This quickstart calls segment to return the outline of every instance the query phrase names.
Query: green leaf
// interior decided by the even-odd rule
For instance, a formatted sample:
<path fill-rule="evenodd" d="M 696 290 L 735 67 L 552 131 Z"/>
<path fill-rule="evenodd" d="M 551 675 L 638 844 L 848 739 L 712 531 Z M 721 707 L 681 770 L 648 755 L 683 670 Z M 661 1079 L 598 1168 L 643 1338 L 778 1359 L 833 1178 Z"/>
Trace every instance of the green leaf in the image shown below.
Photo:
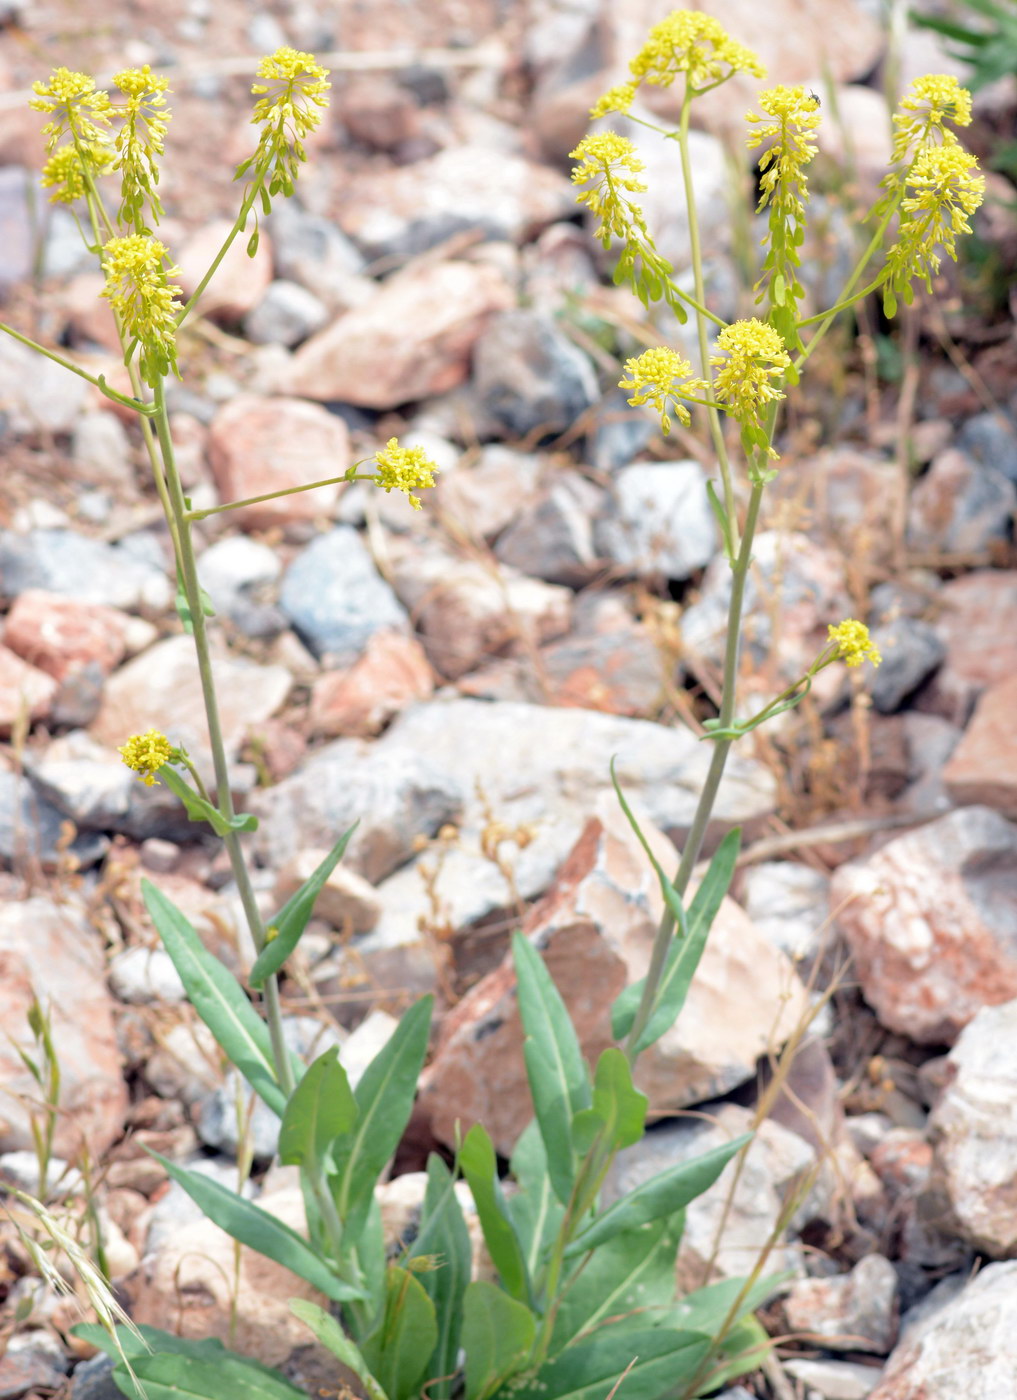
<path fill-rule="evenodd" d="M 470 1187 L 489 1253 L 507 1292 L 520 1302 L 528 1302 L 530 1297 L 529 1276 L 519 1240 L 496 1175 L 496 1159 L 492 1141 L 481 1124 L 475 1124 L 466 1136 L 459 1154 L 460 1167 Z"/>
<path fill-rule="evenodd" d="M 513 939 L 513 955 L 517 977 L 519 1010 L 526 1036 L 524 1054 L 534 1108 L 547 1151 L 548 1168 L 557 1196 L 567 1204 L 576 1172 L 570 1125 L 574 1114 L 589 1107 L 591 1101 L 589 1075 L 569 1013 L 539 953 L 524 935 L 517 932 Z"/>
<path fill-rule="evenodd" d="M 429 1369 L 426 1391 L 431 1400 L 446 1400 L 453 1387 L 459 1349 L 464 1295 L 471 1273 L 472 1255 L 469 1231 L 455 1189 L 454 1177 L 442 1159 L 431 1153 L 427 1165 L 428 1180 L 418 1234 L 410 1250 L 411 1257 L 435 1256 L 437 1267 L 420 1275 L 420 1282 L 434 1303 L 438 1326 L 438 1338 Z"/>
<path fill-rule="evenodd" d="M 278 971 L 296 946 L 311 916 L 316 901 L 321 890 L 343 855 L 357 825 L 355 822 L 343 835 L 313 873 L 268 923 L 276 932 L 259 955 L 252 968 L 249 979 L 251 986 L 260 989 L 270 975 Z"/>
<path fill-rule="evenodd" d="M 307 1070 L 287 1102 L 280 1129 L 278 1152 L 281 1164 L 305 1166 L 315 1175 L 320 1171 L 327 1149 L 335 1138 L 354 1127 L 359 1111 L 344 1070 L 338 1059 L 338 1049 L 332 1046 L 317 1058 Z"/>
<path fill-rule="evenodd" d="M 374 1197 L 375 1184 L 402 1137 L 413 1106 L 418 1078 L 427 1051 L 433 996 L 422 997 L 403 1017 L 393 1035 L 367 1068 L 354 1091 L 360 1117 L 352 1130 L 336 1139 L 331 1150 L 337 1171 L 331 1179 L 335 1201 L 341 1219 L 352 1238 L 358 1237 Z"/>
<path fill-rule="evenodd" d="M 165 763 L 159 770 L 159 776 L 184 805 L 190 820 L 208 822 L 218 836 L 224 837 L 232 831 L 255 831 L 258 826 L 258 818 L 252 814 L 239 814 L 227 819 L 216 807 L 193 790 L 183 776 Z"/>
<path fill-rule="evenodd" d="M 607 1145 L 612 1150 L 632 1146 L 643 1137 L 648 1097 L 634 1088 L 629 1063 L 623 1052 L 615 1047 L 609 1047 L 602 1052 L 596 1068 L 593 1098 L 593 1111 L 601 1117 L 607 1128 Z"/>
<path fill-rule="evenodd" d="M 289 1269 L 335 1302 L 363 1298 L 363 1290 L 340 1279 L 325 1259 L 316 1252 L 302 1236 L 266 1211 L 210 1178 L 181 1166 L 153 1151 L 149 1153 L 187 1193 L 211 1220 L 233 1238 Z"/>
<path fill-rule="evenodd" d="M 385 1307 L 378 1327 L 362 1344 L 361 1350 L 367 1364 L 390 1400 L 409 1400 L 416 1395 L 418 1384 L 423 1378 L 438 1338 L 434 1304 L 414 1274 L 395 1265 L 387 1269 Z"/>
<path fill-rule="evenodd" d="M 195 1009 L 231 1062 L 270 1108 L 281 1117 L 285 1108 L 285 1096 L 277 1081 L 268 1028 L 252 1006 L 241 986 L 221 962 L 206 950 L 193 927 L 179 909 L 149 881 L 143 879 L 141 887 L 147 909 Z"/>
<path fill-rule="evenodd" d="M 704 951 L 711 927 L 733 877 L 740 848 L 741 830 L 736 828 L 724 836 L 688 910 L 685 935 L 674 941 L 669 951 L 657 996 L 656 1004 L 636 1045 L 636 1052 L 640 1053 L 654 1043 L 675 1024 L 683 1008 L 696 971 Z M 633 1023 L 645 980 L 641 979 L 623 990 L 612 1007 L 612 1030 L 618 1040 L 627 1034 Z"/>
<path fill-rule="evenodd" d="M 182 578 L 178 574 L 177 589 L 175 599 L 175 607 L 187 635 L 193 635 L 194 630 L 192 613 Z M 205 590 L 199 587 L 199 599 L 203 615 L 208 618 L 216 615 L 214 607 L 209 596 Z"/>
<path fill-rule="evenodd" d="M 659 1310 L 675 1303 L 675 1262 L 684 1214 L 680 1212 L 670 1220 L 660 1220 L 618 1235 L 595 1251 L 575 1278 L 566 1282 L 554 1326 L 550 1351 L 552 1358 L 580 1335 L 611 1323 L 646 1327 L 658 1325 L 663 1319 Z M 705 1331 L 691 1325 L 688 1330 Z"/>
<path fill-rule="evenodd" d="M 474 1281 L 466 1291 L 463 1308 L 462 1342 L 466 1354 L 465 1371 L 465 1400 L 485 1400 L 504 1382 L 520 1371 L 528 1359 L 536 1336 L 536 1318 L 525 1305 L 508 1297 L 503 1291 L 487 1281 Z"/>
<path fill-rule="evenodd" d="M 246 1400 L 307 1400 L 306 1393 L 293 1385 L 284 1377 L 244 1358 L 227 1352 L 212 1360 L 168 1352 L 136 1358 L 132 1363 L 135 1374 L 143 1387 L 148 1400 L 221 1400 L 240 1395 Z M 115 1368 L 114 1379 L 122 1391 L 134 1400 L 138 1392 L 125 1368 Z"/>
<path fill-rule="evenodd" d="M 357 1377 L 370 1400 L 388 1400 L 386 1393 L 372 1374 L 359 1348 L 342 1330 L 337 1320 L 319 1306 L 308 1300 L 292 1299 L 289 1304 L 291 1312 L 310 1329 L 318 1341 L 336 1356 L 338 1360 Z"/>
<path fill-rule="evenodd" d="M 617 1400 L 655 1400 L 675 1394 L 693 1378 L 710 1349 L 710 1339 L 694 1333 L 676 1332 L 666 1329 L 612 1327 L 603 1329 L 564 1351 L 540 1368 L 530 1380 L 513 1383 L 510 1400 L 606 1400 L 620 1380 Z"/>
<path fill-rule="evenodd" d="M 669 1310 L 664 1319 L 665 1325 L 716 1335 L 736 1301 L 746 1281 L 741 1278 L 730 1278 L 707 1285 L 686 1295 Z M 749 1288 L 741 1305 L 740 1314 L 749 1314 L 762 1305 L 795 1276 L 789 1270 L 759 1280 Z"/>
<path fill-rule="evenodd" d="M 698 1395 L 715 1394 L 717 1388 L 758 1369 L 775 1344 L 757 1319 L 748 1314 L 732 1326 L 715 1352 L 708 1372 L 697 1391 Z"/>
<path fill-rule="evenodd" d="M 726 558 L 733 563 L 734 551 L 730 525 L 725 509 L 719 498 L 714 481 L 708 480 L 706 484 L 706 488 L 709 504 L 719 528 L 724 546 Z"/>
<path fill-rule="evenodd" d="M 752 1134 L 745 1134 L 690 1161 L 679 1163 L 650 1179 L 608 1207 L 579 1235 L 565 1249 L 565 1257 L 569 1258 L 597 1247 L 618 1234 L 654 1220 L 672 1216 L 706 1191 L 718 1177 L 726 1164 L 751 1138 Z"/>
<path fill-rule="evenodd" d="M 511 1159 L 511 1171 L 520 1189 L 507 1200 L 508 1209 L 522 1249 L 529 1278 L 538 1276 L 542 1257 L 559 1229 L 565 1211 L 552 1189 L 547 1168 L 547 1155 L 536 1119 L 528 1124 L 518 1140 Z"/>

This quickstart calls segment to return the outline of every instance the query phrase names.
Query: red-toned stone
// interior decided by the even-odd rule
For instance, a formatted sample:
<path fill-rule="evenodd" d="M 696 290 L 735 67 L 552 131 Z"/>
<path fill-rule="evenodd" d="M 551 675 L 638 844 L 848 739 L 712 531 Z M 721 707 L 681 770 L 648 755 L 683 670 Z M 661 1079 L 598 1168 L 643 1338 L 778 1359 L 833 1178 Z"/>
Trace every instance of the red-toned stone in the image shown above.
<path fill-rule="evenodd" d="M 978 570 L 945 583 L 937 594 L 937 631 L 947 647 L 946 659 L 923 693 L 919 708 L 940 714 L 956 723 L 965 724 L 973 704 L 983 689 L 1017 674 L 1017 630 L 1004 624 L 1017 613 L 1017 570 Z"/>
<path fill-rule="evenodd" d="M 31 589 L 23 592 L 15 600 L 8 615 L 4 641 L 7 647 L 35 667 L 60 681 L 90 662 L 98 665 L 104 675 L 108 675 L 124 657 L 129 617 L 117 609 L 104 605 L 83 603 L 72 597 Z"/>
<path fill-rule="evenodd" d="M 310 716 L 312 734 L 329 737 L 342 736 L 368 737 L 375 734 L 410 702 L 429 698 L 434 686 L 433 674 L 423 648 L 416 640 L 390 630 L 373 634 L 365 651 L 347 670 L 326 672 L 318 678 L 313 687 Z"/>
<path fill-rule="evenodd" d="M 105 277 L 99 272 L 83 272 L 74 277 L 61 291 L 60 299 L 73 334 L 77 337 L 82 337 L 118 355 L 121 348 L 115 320 L 109 301 L 100 296 L 105 284 Z"/>
<path fill-rule="evenodd" d="M 244 394 L 230 401 L 214 418 L 209 437 L 209 458 L 222 501 L 239 500 L 342 476 L 348 466 L 349 436 L 344 421 L 317 405 L 290 398 L 260 398 Z M 259 529 L 312 521 L 332 514 L 341 486 L 335 484 L 251 505 L 232 513 L 243 527 Z"/>
<path fill-rule="evenodd" d="M 256 256 L 250 259 L 246 251 L 250 230 L 235 239 L 201 297 L 197 307 L 201 314 L 230 322 L 240 321 L 261 299 L 273 277 L 270 240 L 262 229 Z M 213 220 L 191 235 L 178 251 L 176 259 L 180 269 L 179 284 L 186 299 L 193 294 L 231 230 L 232 224 L 228 219 Z"/>
<path fill-rule="evenodd" d="M 501 273 L 492 265 L 451 261 L 415 267 L 390 279 L 366 305 L 352 310 L 303 345 L 295 354 L 285 376 L 289 392 L 324 401 L 337 400 L 381 410 L 448 391 L 466 380 L 471 349 L 491 314 L 514 305 L 516 296 Z"/>
<path fill-rule="evenodd" d="M 983 804 L 996 809 L 1011 819 L 1017 819 L 1017 731 L 1014 726 L 1017 715 L 1017 673 L 987 690 L 981 698 L 965 733 L 942 773 L 942 779 L 951 798 L 958 804 Z"/>
<path fill-rule="evenodd" d="M 57 684 L 53 677 L 26 662 L 12 650 L 0 645 L 0 733 L 9 734 L 12 726 L 20 721 L 27 711 L 28 717 L 33 720 L 45 717 L 57 689 Z"/>

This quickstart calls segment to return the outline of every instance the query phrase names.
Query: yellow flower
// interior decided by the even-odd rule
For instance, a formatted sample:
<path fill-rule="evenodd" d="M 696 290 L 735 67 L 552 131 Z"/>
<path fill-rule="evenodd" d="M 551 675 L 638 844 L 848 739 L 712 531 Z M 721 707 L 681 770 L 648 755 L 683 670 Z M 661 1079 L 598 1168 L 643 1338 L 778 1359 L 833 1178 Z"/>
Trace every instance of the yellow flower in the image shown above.
<path fill-rule="evenodd" d="M 853 619 L 848 619 L 839 624 L 828 626 L 829 641 L 836 644 L 838 649 L 835 659 L 842 659 L 848 667 L 858 667 L 867 659 L 876 667 L 880 665 L 882 658 L 877 646 L 870 637 L 868 628 L 862 623 Z"/>
<path fill-rule="evenodd" d="M 85 196 L 87 187 L 85 166 L 82 159 L 82 151 L 90 168 L 89 172 L 94 178 L 103 175 L 113 161 L 113 152 L 106 147 L 97 145 L 79 148 L 73 144 L 66 144 L 55 149 L 43 166 L 40 181 L 42 187 L 53 189 L 49 202 L 72 203 Z"/>
<path fill-rule="evenodd" d="M 586 206 L 600 222 L 594 233 L 606 249 L 613 235 L 626 240 L 633 225 L 645 234 L 645 224 L 640 208 L 624 196 L 644 191 L 648 187 L 635 178 L 644 168 L 631 141 L 612 130 L 589 135 L 570 153 L 570 159 L 581 162 L 572 170 L 571 179 L 574 184 L 592 184 L 591 188 L 577 194 L 577 202 Z"/>
<path fill-rule="evenodd" d="M 918 278 L 931 290 L 931 278 L 938 271 L 941 261 L 940 249 L 956 261 L 956 235 L 972 232 L 968 217 L 982 204 L 986 179 L 978 173 L 978 159 L 955 142 L 921 150 L 903 179 L 904 196 L 900 202 L 901 218 L 896 242 L 888 254 L 889 286 L 909 299 L 911 279 Z"/>
<path fill-rule="evenodd" d="M 116 156 L 115 168 L 120 170 L 122 182 L 122 202 L 119 214 L 120 221 L 143 229 L 145 201 L 149 202 L 153 219 L 157 222 L 162 208 L 155 190 L 159 177 L 156 158 L 163 153 L 165 135 L 170 114 L 166 107 L 166 93 L 169 87 L 168 80 L 153 74 L 147 63 L 142 68 L 125 70 L 115 75 L 113 83 L 127 100 L 112 110 L 123 122 L 115 138 Z"/>
<path fill-rule="evenodd" d="M 681 395 L 699 395 L 706 387 L 702 380 L 691 377 L 691 364 L 677 352 L 666 347 L 657 347 L 645 351 L 638 356 L 627 359 L 625 365 L 625 377 L 619 383 L 620 388 L 634 391 L 628 402 L 635 407 L 651 402 L 661 416 L 662 433 L 668 435 L 672 423 L 667 408 L 672 407 L 678 420 L 687 427 L 690 422 L 689 409 L 679 401 Z"/>
<path fill-rule="evenodd" d="M 388 440 L 387 446 L 374 455 L 379 470 L 374 479 L 377 486 L 389 493 L 394 489 L 406 493 L 413 509 L 421 509 L 421 500 L 412 493 L 416 490 L 435 486 L 434 475 L 439 469 L 436 463 L 427 457 L 422 448 L 406 448 L 400 446 L 397 439 L 393 437 Z"/>
<path fill-rule="evenodd" d="M 328 70 L 319 65 L 312 54 L 285 46 L 260 61 L 255 75 L 263 81 L 252 84 L 252 94 L 259 96 L 251 120 L 263 128 L 255 155 L 238 168 L 237 179 L 253 165 L 263 168 L 266 174 L 268 194 L 292 194 L 299 163 L 307 157 L 302 142 L 306 135 L 316 129 L 328 104 L 327 92 L 331 86 L 327 79 Z"/>
<path fill-rule="evenodd" d="M 28 104 L 34 109 L 51 115 L 53 119 L 42 129 L 48 138 L 47 149 L 51 154 L 66 131 L 85 145 L 96 143 L 102 145 L 109 143 L 110 105 L 107 93 L 96 88 L 94 79 L 86 74 L 58 66 L 51 74 L 48 82 L 37 81 L 32 84 L 36 97 Z"/>
<path fill-rule="evenodd" d="M 635 83 L 626 83 L 614 86 L 602 95 L 590 111 L 590 119 L 596 119 L 613 112 L 624 114 L 628 112 L 635 97 L 636 87 Z"/>
<path fill-rule="evenodd" d="M 153 728 L 143 734 L 132 735 L 118 750 L 125 765 L 137 774 L 140 780 L 147 786 L 152 787 L 157 781 L 155 775 L 159 768 L 172 759 L 174 753 L 174 749 L 167 737 Z"/>
<path fill-rule="evenodd" d="M 134 234 L 111 239 L 104 245 L 102 263 L 106 283 L 101 295 L 108 300 L 119 317 L 125 334 L 132 343 L 127 357 L 136 345 L 140 347 L 139 368 L 146 383 L 153 385 L 171 369 L 176 370 L 176 315 L 180 307 L 173 300 L 181 289 L 168 280 L 179 274 L 179 268 L 163 264 L 168 251 L 164 244 L 147 235 Z"/>
<path fill-rule="evenodd" d="M 903 97 L 893 120 L 895 130 L 891 161 L 898 163 L 925 146 L 942 142 L 948 143 L 956 139 L 944 124 L 947 120 L 957 126 L 968 126 L 972 118 L 971 94 L 951 75 L 928 75 L 913 80 L 910 92 Z"/>
<path fill-rule="evenodd" d="M 731 416 L 744 426 L 756 424 L 761 409 L 769 402 L 784 398 L 779 386 L 791 362 L 781 336 L 774 328 L 756 318 L 734 322 L 719 333 L 717 341 L 718 354 L 712 357 L 710 363 L 718 370 L 713 384 L 717 399 Z"/>
<path fill-rule="evenodd" d="M 821 120 L 818 102 L 801 86 L 790 88 L 781 85 L 759 94 L 759 106 L 770 120 L 753 113 L 747 114 L 746 120 L 757 127 L 748 136 L 747 144 L 752 150 L 767 140 L 772 143 L 760 158 L 761 187 L 760 210 L 772 201 L 784 216 L 803 217 L 807 183 L 803 168 L 817 153 L 818 147 L 812 137 Z"/>
<path fill-rule="evenodd" d="M 652 28 L 646 43 L 629 65 L 635 80 L 663 86 L 672 84 L 679 73 L 685 73 L 692 88 L 714 87 L 738 72 L 747 72 L 758 78 L 765 78 L 765 68 L 753 52 L 730 37 L 717 19 L 694 10 L 676 10 Z"/>

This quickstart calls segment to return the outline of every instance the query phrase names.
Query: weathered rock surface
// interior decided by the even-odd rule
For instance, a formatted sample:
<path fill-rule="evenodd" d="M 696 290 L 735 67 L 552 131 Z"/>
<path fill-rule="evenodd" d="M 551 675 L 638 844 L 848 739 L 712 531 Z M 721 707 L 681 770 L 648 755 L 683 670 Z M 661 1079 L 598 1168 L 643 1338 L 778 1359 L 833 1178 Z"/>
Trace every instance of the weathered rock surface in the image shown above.
<path fill-rule="evenodd" d="M 315 539 L 294 560 L 283 579 L 278 603 L 304 642 L 318 657 L 330 657 L 334 663 L 349 665 L 360 654 L 371 637 L 380 630 L 406 627 L 406 614 L 391 586 L 380 576 L 363 538 L 351 526 L 341 525 Z"/>
<path fill-rule="evenodd" d="M 694 459 L 668 462 L 637 463 L 623 468 L 614 476 L 612 509 L 603 513 L 595 535 L 601 551 L 618 566 L 639 576 L 659 574 L 669 579 L 684 580 L 709 563 L 716 549 L 716 527 L 707 497 L 705 472 Z"/>
<path fill-rule="evenodd" d="M 36 720 L 48 715 L 58 685 L 51 675 L 31 664 L 6 646 L 0 646 L 0 733 L 10 734 L 12 727 L 29 720 Z"/>
<path fill-rule="evenodd" d="M 865 1256 L 849 1273 L 827 1278 L 810 1278 L 793 1282 L 782 1303 L 790 1330 L 808 1335 L 832 1350 L 872 1352 L 881 1355 L 889 1354 L 897 1335 L 897 1275 L 891 1262 L 881 1254 Z"/>
<path fill-rule="evenodd" d="M 11 599 L 29 588 L 74 597 L 79 603 L 100 604 L 129 611 L 146 610 L 159 613 L 169 605 L 173 594 L 165 571 L 121 546 L 110 545 L 64 529 L 36 529 L 22 536 L 11 531 L 0 531 L 0 591 Z"/>
<path fill-rule="evenodd" d="M 475 343 L 473 365 L 473 389 L 484 409 L 512 441 L 538 435 L 542 439 L 563 434 L 598 398 L 597 378 L 591 360 L 559 330 L 552 319 L 527 309 L 507 311 L 493 317 Z"/>
<path fill-rule="evenodd" d="M 29 589 L 19 594 L 8 613 L 3 636 L 4 646 L 61 682 L 71 673 L 90 663 L 95 663 L 103 675 L 108 675 L 124 657 L 129 620 L 125 614 L 114 608 L 36 589 Z"/>
<path fill-rule="evenodd" d="M 1017 853 L 1017 829 L 988 807 L 963 808 L 890 842 L 866 860 L 841 866 L 832 879 L 831 904 L 839 909 L 837 920 L 850 946 L 863 992 L 884 1025 L 924 1044 L 951 1044 L 980 1008 L 1017 998 L 1017 885 L 1013 877 Z"/>
<path fill-rule="evenodd" d="M 951 799 L 958 804 L 980 804 L 994 808 L 1008 818 L 1017 820 L 1017 737 L 1014 720 L 1017 710 L 1017 674 L 989 687 L 983 694 L 964 734 L 942 772 L 942 780 Z"/>
<path fill-rule="evenodd" d="M 325 672 L 314 682 L 310 713 L 311 733 L 328 737 L 349 736 L 368 737 L 378 733 L 391 718 L 412 702 L 429 699 L 434 687 L 434 676 L 424 650 L 416 639 L 395 631 L 375 631 L 368 640 L 364 652 L 349 668 Z"/>
<path fill-rule="evenodd" d="M 248 235 L 241 233 L 234 241 L 197 304 L 201 314 L 228 322 L 238 322 L 258 304 L 272 280 L 272 255 L 270 238 L 262 231 L 255 257 L 251 259 L 247 253 Z M 186 299 L 191 297 L 231 230 L 233 221 L 221 219 L 211 221 L 193 233 L 178 250 L 177 259 L 180 270 L 179 283 Z"/>

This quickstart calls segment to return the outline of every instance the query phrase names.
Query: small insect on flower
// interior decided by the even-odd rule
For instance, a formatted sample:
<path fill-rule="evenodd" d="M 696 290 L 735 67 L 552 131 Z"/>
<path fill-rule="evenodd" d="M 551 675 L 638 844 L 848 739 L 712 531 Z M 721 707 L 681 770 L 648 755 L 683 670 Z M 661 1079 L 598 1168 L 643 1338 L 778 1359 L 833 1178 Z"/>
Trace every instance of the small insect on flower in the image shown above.
<path fill-rule="evenodd" d="M 413 509 L 421 510 L 421 499 L 412 493 L 416 490 L 435 487 L 434 474 L 439 471 L 437 464 L 427 457 L 422 448 L 400 446 L 397 439 L 393 437 L 389 439 L 385 447 L 375 454 L 378 471 L 374 478 L 376 485 L 388 493 L 394 489 L 406 494 Z"/>
<path fill-rule="evenodd" d="M 125 744 L 118 749 L 124 764 L 138 775 L 139 780 L 149 787 L 156 785 L 158 780 L 155 775 L 162 766 L 171 760 L 174 754 L 174 749 L 168 738 L 154 727 L 145 733 L 130 736 Z"/>
<path fill-rule="evenodd" d="M 828 625 L 829 642 L 837 645 L 836 659 L 843 660 L 848 667 L 858 667 L 866 660 L 870 661 L 874 667 L 878 667 L 882 659 L 879 649 L 871 639 L 867 625 L 853 619 L 847 619 L 836 626 L 832 624 Z"/>

